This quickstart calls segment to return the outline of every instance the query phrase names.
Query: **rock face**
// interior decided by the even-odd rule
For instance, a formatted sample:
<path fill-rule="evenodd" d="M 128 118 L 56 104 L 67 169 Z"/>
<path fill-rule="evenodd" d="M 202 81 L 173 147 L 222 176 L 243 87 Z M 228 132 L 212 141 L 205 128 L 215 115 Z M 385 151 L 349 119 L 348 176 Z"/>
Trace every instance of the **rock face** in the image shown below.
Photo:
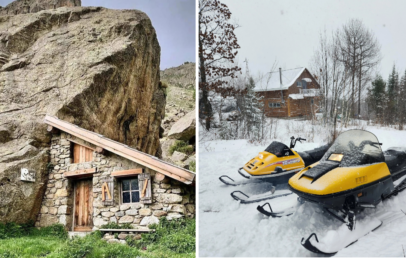
<path fill-rule="evenodd" d="M 46 114 L 52 115 L 136 148 L 151 155 L 160 155 L 159 131 L 166 103 L 164 92 L 159 86 L 160 74 L 159 68 L 160 58 L 160 48 L 154 28 L 146 14 L 136 10 L 112 10 L 95 7 L 63 7 L 36 13 L 0 16 L 0 222 L 12 221 L 22 223 L 35 219 L 38 213 L 48 176 L 49 152 L 51 137 L 42 121 Z M 20 168 L 27 168 L 35 173 L 37 179 L 34 183 L 20 181 Z M 81 2 L 74 0 L 56 1 L 71 6 Z M 48 194 L 63 195 L 62 191 Z M 41 2 L 43 0 L 33 0 L 28 3 Z M 22 1 L 16 1 L 13 6 L 19 5 Z"/>
<path fill-rule="evenodd" d="M 165 110 L 165 117 L 162 123 L 163 135 L 164 137 L 160 139 L 162 151 L 162 157 L 164 160 L 185 168 L 191 169 L 190 162 L 195 159 L 195 155 L 190 156 L 184 161 L 180 160 L 177 155 L 173 156 L 170 151 L 171 146 L 175 144 L 178 139 L 182 140 L 195 147 L 195 96 L 195 69 L 196 67 L 194 63 L 185 62 L 183 65 L 167 69 L 161 72 L 161 78 L 162 82 L 166 82 L 168 86 L 166 90 L 167 98 L 167 104 Z M 170 138 L 168 134 L 172 134 Z"/>
<path fill-rule="evenodd" d="M 171 138 L 181 140 L 188 141 L 193 137 L 195 136 L 196 121 L 195 110 L 193 110 L 183 117 L 172 126 L 168 134 L 168 137 Z"/>
<path fill-rule="evenodd" d="M 31 13 L 35 13 L 43 10 L 54 9 L 61 7 L 70 7 L 81 6 L 81 0 L 18 0 L 11 3 L 4 8 L 0 8 L 0 15 L 13 15 Z"/>

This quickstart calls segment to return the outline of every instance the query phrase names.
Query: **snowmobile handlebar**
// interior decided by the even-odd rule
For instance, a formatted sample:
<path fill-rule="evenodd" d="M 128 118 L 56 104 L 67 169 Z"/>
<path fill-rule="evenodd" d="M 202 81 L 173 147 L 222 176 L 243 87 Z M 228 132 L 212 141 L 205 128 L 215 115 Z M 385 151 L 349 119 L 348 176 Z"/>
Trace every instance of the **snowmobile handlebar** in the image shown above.
<path fill-rule="evenodd" d="M 294 148 L 296 144 L 297 140 L 298 141 L 302 143 L 301 141 L 306 141 L 306 139 L 299 137 L 295 139 L 295 138 L 293 135 L 291 138 L 290 149 Z"/>

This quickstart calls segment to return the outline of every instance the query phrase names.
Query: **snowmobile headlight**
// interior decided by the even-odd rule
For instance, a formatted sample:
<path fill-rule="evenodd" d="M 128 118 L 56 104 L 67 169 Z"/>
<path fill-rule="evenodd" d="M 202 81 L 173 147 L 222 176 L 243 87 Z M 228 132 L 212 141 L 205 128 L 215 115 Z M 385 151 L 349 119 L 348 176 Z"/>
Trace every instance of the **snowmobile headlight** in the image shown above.
<path fill-rule="evenodd" d="M 259 159 L 263 159 L 263 154 L 259 154 L 258 158 L 259 156 Z"/>

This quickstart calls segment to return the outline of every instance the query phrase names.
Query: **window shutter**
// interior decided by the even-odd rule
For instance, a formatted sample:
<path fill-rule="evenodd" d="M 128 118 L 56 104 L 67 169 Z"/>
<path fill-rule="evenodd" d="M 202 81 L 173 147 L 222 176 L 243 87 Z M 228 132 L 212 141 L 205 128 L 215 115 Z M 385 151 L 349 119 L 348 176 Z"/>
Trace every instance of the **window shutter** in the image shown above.
<path fill-rule="evenodd" d="M 143 173 L 138 175 L 139 187 L 140 194 L 139 192 L 140 200 L 140 202 L 146 204 L 150 204 L 152 203 L 151 184 L 151 178 L 150 174 L 146 173 Z"/>
<path fill-rule="evenodd" d="M 104 206 L 107 206 L 114 205 L 114 179 L 110 177 L 109 178 L 105 178 L 101 180 L 102 189 L 102 196 L 103 194 L 104 192 L 104 198 L 102 197 L 102 202 Z M 107 185 L 107 189 L 105 188 Z"/>

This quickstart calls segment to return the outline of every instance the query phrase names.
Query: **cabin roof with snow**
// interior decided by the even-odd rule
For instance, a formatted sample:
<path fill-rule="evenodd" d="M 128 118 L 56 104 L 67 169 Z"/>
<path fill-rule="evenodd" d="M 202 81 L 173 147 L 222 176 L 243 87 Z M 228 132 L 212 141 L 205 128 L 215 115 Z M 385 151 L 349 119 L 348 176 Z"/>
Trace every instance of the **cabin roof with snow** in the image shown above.
<path fill-rule="evenodd" d="M 170 177 L 186 184 L 192 184 L 195 179 L 196 174 L 193 172 L 188 170 L 164 161 L 156 157 L 137 150 L 119 142 L 112 140 L 94 132 L 82 128 L 78 126 L 57 118 L 57 117 L 46 115 L 44 122 L 49 125 L 48 131 L 51 131 L 53 127 L 75 136 L 96 146 L 103 149 L 132 161 Z"/>
<path fill-rule="evenodd" d="M 280 82 L 280 77 L 279 70 L 270 73 L 270 77 L 264 78 L 264 79 L 257 83 L 255 88 L 254 89 L 255 92 L 273 91 L 278 90 L 287 90 L 300 76 L 305 70 L 307 68 L 303 67 L 299 67 L 299 68 L 292 69 L 282 70 L 282 85 Z M 313 80 L 310 78 L 304 78 L 307 82 L 311 82 Z"/>

